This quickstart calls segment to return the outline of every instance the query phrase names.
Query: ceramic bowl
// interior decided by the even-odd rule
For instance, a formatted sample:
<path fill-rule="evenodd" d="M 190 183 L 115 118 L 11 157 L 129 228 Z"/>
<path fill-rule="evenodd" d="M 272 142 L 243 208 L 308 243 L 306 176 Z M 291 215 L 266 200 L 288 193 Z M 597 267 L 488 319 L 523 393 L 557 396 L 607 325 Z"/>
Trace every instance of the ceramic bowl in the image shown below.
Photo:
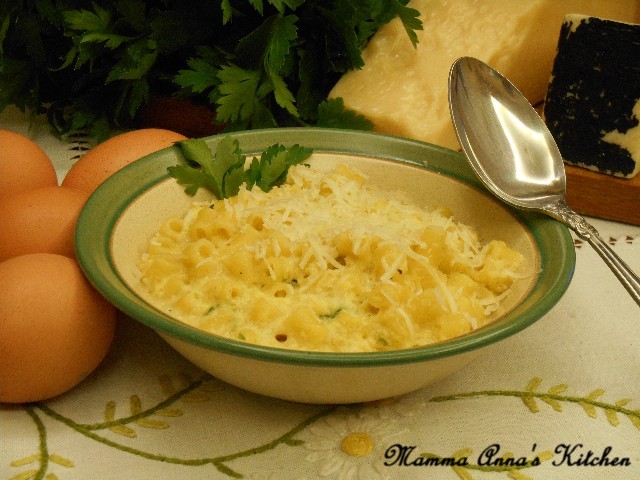
<path fill-rule="evenodd" d="M 137 263 L 151 236 L 170 216 L 183 214 L 193 200 L 167 173 L 167 167 L 180 163 L 181 157 L 176 147 L 171 147 L 138 160 L 110 177 L 89 199 L 79 219 L 76 234 L 77 255 L 84 272 L 96 288 L 124 313 L 155 330 L 184 357 L 219 379 L 252 392 L 297 402 L 334 404 L 370 401 L 396 396 L 419 389 L 453 373 L 467 364 L 487 347 L 524 329 L 539 319 L 553 307 L 568 287 L 574 268 L 575 254 L 571 237 L 566 228 L 557 222 L 537 214 L 515 211 L 496 200 L 478 182 L 464 156 L 456 152 L 419 142 L 380 134 L 326 129 L 296 128 L 290 129 L 257 130 L 233 134 L 246 154 L 257 154 L 273 143 L 288 145 L 298 144 L 315 149 L 312 161 L 327 165 L 343 160 L 367 174 L 371 182 L 393 191 L 403 190 L 417 201 L 427 205 L 444 205 L 451 209 L 458 220 L 476 227 L 482 239 L 502 239 L 522 253 L 534 273 L 516 284 L 504 314 L 491 323 L 468 334 L 433 345 L 403 350 L 368 353 L 316 353 L 258 346 L 217 336 L 194 328 L 160 312 L 146 296 L 139 285 Z M 212 136 L 206 139 L 213 151 L 221 137 Z"/>

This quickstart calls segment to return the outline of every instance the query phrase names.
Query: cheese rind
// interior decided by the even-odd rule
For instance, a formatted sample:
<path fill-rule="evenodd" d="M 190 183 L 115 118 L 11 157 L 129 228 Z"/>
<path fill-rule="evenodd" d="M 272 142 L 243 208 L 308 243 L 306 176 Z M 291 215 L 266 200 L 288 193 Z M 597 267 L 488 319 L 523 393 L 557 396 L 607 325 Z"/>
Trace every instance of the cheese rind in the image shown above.
<path fill-rule="evenodd" d="M 413 47 L 400 21 L 396 19 L 379 29 L 363 52 L 364 68 L 346 73 L 330 91 L 330 97 L 343 97 L 346 107 L 363 114 L 373 122 L 376 131 L 403 136 L 452 148 L 459 148 L 449 113 L 447 89 L 449 68 L 458 57 L 472 56 L 487 62 L 511 80 L 533 104 L 541 102 L 545 95 L 557 45 L 558 34 L 565 14 L 575 12 L 627 21 L 640 21 L 640 3 L 636 0 L 617 0 L 613 3 L 599 0 L 510 0 L 414 0 L 408 4 L 421 12 L 423 30 L 417 32 L 419 40 L 417 48 Z"/>
<path fill-rule="evenodd" d="M 562 28 L 544 110 L 545 119 L 566 162 L 603 173 L 629 178 L 635 176 L 640 170 L 640 25 L 578 15 L 567 15 Z"/>

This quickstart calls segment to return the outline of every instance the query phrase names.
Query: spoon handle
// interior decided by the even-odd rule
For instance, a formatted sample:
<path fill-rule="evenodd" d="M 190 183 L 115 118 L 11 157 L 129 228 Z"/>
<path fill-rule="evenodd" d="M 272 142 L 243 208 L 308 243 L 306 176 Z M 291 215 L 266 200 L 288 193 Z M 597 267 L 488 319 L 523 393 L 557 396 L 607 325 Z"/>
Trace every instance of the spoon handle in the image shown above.
<path fill-rule="evenodd" d="M 549 209 L 549 214 L 567 225 L 582 239 L 587 241 L 604 261 L 622 284 L 636 303 L 640 306 L 640 279 L 630 268 L 609 246 L 599 235 L 598 231 L 581 216 L 574 212 L 565 204 L 561 204 Z"/>
<path fill-rule="evenodd" d="M 595 250 L 605 262 L 616 276 L 628 292 L 636 303 L 640 306 L 640 279 L 618 255 L 596 234 L 586 238 L 587 241 Z"/>

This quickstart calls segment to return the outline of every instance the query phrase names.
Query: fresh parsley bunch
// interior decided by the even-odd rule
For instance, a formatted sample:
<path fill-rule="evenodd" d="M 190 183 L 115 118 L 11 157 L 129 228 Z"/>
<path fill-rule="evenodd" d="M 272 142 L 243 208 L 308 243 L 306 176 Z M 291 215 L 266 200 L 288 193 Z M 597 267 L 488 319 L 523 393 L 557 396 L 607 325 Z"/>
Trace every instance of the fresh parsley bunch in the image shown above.
<path fill-rule="evenodd" d="M 165 0 L 3 0 L 0 4 L 0 111 L 10 104 L 37 113 L 46 113 L 52 126 L 63 136 L 87 129 L 97 138 L 105 138 L 113 126 L 136 127 L 141 111 L 152 95 L 169 95 L 186 97 L 215 109 L 217 122 L 231 130 L 280 126 L 311 125 L 368 129 L 371 125 L 365 118 L 345 110 L 340 99 L 325 100 L 329 91 L 343 72 L 363 66 L 361 51 L 378 27 L 399 16 L 414 46 L 418 40 L 415 31 L 422 28 L 418 11 L 407 6 L 407 0 Z"/>

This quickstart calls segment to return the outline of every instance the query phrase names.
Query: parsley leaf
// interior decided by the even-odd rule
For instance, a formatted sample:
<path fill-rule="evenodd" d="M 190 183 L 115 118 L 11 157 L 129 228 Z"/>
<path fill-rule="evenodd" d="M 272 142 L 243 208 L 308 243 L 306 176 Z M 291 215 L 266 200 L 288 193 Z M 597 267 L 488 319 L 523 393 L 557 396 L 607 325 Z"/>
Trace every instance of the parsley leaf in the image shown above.
<path fill-rule="evenodd" d="M 112 31 L 111 26 L 111 13 L 96 3 L 93 3 L 94 12 L 84 9 L 78 10 L 65 11 L 63 16 L 68 25 L 69 29 L 82 32 L 79 38 L 80 43 L 94 42 L 103 43 L 108 49 L 117 49 L 122 43 L 132 39 L 130 36 L 119 35 Z"/>
<path fill-rule="evenodd" d="M 86 9 L 65 11 L 63 15 L 66 22 L 71 29 L 80 31 L 85 30 L 93 32 L 96 31 L 105 31 L 110 23 L 111 17 L 110 13 L 99 5 L 94 3 L 93 5 L 95 12 Z"/>
<path fill-rule="evenodd" d="M 278 14 L 273 21 L 270 33 L 270 40 L 267 46 L 264 57 L 264 66 L 267 71 L 280 73 L 282 69 L 293 42 L 297 39 L 297 28 L 295 24 L 298 19 L 295 15 L 282 16 Z"/>
<path fill-rule="evenodd" d="M 240 151 L 239 142 L 228 135 L 221 140 L 217 146 L 217 150 L 214 162 L 211 156 L 211 151 L 209 150 L 210 161 L 213 166 L 212 170 L 208 173 L 213 174 L 216 179 L 219 179 L 221 194 L 221 198 L 227 198 L 232 195 L 236 194 L 242 182 L 238 182 L 237 175 L 232 174 L 237 170 L 244 171 L 244 166 L 246 158 Z"/>
<path fill-rule="evenodd" d="M 143 78 L 149 71 L 155 62 L 157 57 L 157 44 L 154 40 L 148 39 L 144 39 L 131 44 L 126 48 L 124 56 L 120 60 L 114 67 L 106 78 L 105 83 L 109 83 L 116 80 L 137 80 Z"/>
<path fill-rule="evenodd" d="M 239 121 L 247 120 L 253 113 L 255 109 L 256 97 L 260 79 L 259 72 L 251 70 L 246 70 L 236 66 L 229 65 L 221 67 L 218 77 L 222 83 L 219 85 L 220 96 L 218 100 L 217 118 L 222 122 L 228 121 L 232 123 Z"/>
<path fill-rule="evenodd" d="M 298 145 L 287 148 L 279 144 L 269 146 L 259 157 L 254 157 L 245 171 L 246 157 L 241 151 L 237 140 L 225 135 L 218 144 L 215 156 L 203 139 L 188 139 L 176 143 L 186 160 L 185 164 L 168 167 L 169 174 L 185 187 L 185 193 L 194 196 L 199 188 L 205 188 L 212 192 L 218 199 L 228 198 L 237 194 L 243 182 L 249 190 L 256 185 L 266 192 L 285 181 L 289 168 L 304 161 L 312 154 L 312 150 Z"/>
<path fill-rule="evenodd" d="M 222 179 L 216 177 L 213 173 L 213 168 L 210 149 L 203 140 L 195 139 L 188 139 L 177 143 L 187 161 L 187 164 L 168 167 L 169 174 L 177 180 L 180 184 L 185 185 L 185 192 L 190 195 L 194 195 L 199 188 L 205 188 L 211 191 L 218 197 L 222 197 Z"/>
<path fill-rule="evenodd" d="M 413 8 L 408 7 L 402 4 L 397 0 L 392 0 L 395 7 L 393 10 L 398 16 L 403 24 L 406 32 L 415 49 L 418 43 L 418 38 L 415 30 L 422 30 L 423 28 L 421 20 L 419 18 L 420 12 Z"/>
<path fill-rule="evenodd" d="M 351 110 L 345 109 L 343 98 L 331 98 L 319 104 L 318 111 L 318 119 L 316 124 L 318 127 L 331 128 L 338 128 L 362 130 L 371 130 L 373 126 L 372 122 L 365 117 Z"/>
<path fill-rule="evenodd" d="M 192 196 L 201 187 L 209 189 L 217 198 L 227 198 L 238 191 L 240 185 L 232 171 L 238 169 L 243 170 L 246 157 L 240 153 L 238 141 L 228 136 L 222 139 L 217 146 L 218 150 L 214 158 L 205 140 L 199 139 L 188 139 L 177 143 L 188 163 L 184 165 L 169 167 L 168 172 L 181 183 L 186 186 L 185 191 Z M 230 179 L 226 177 L 231 174 Z"/>
<path fill-rule="evenodd" d="M 294 104 L 295 99 L 285 82 L 280 76 L 272 72 L 269 72 L 270 81 L 273 86 L 274 96 L 278 105 L 286 109 L 291 114 L 297 117 L 298 116 L 298 112 Z"/>
<path fill-rule="evenodd" d="M 239 41 L 234 51 L 236 65 L 223 66 L 217 75 L 220 82 L 218 89 L 221 96 L 216 100 L 219 107 L 217 113 L 219 122 L 260 125 L 264 124 L 265 117 L 256 104 L 265 101 L 272 93 L 277 105 L 295 117 L 299 116 L 295 103 L 295 98 L 282 75 L 288 74 L 286 63 L 292 46 L 298 36 L 296 24 L 297 17 L 293 15 L 274 14 L 266 19 L 261 25 Z"/>
<path fill-rule="evenodd" d="M 262 190 L 266 192 L 270 189 L 271 185 L 276 184 L 278 181 L 287 170 L 286 155 L 284 147 L 280 145 L 273 145 L 265 150 L 260 160 L 260 175 L 256 182 L 257 186 Z"/>
<path fill-rule="evenodd" d="M 207 61 L 201 58 L 192 58 L 187 61 L 188 69 L 179 70 L 177 75 L 174 78 L 174 82 L 181 87 L 195 93 L 202 93 L 216 87 L 219 83 L 218 76 L 219 70 L 213 66 Z"/>
<path fill-rule="evenodd" d="M 230 3 L 230 0 L 221 0 L 221 2 L 220 7 L 223 15 L 222 20 L 222 24 L 225 25 L 231 21 L 233 14 L 233 9 Z"/>
<path fill-rule="evenodd" d="M 286 179 L 289 167 L 303 162 L 311 155 L 312 150 L 298 145 L 294 145 L 288 149 L 282 145 L 276 144 L 267 148 L 262 154 L 259 160 L 254 157 L 249 171 L 251 176 L 247 184 L 249 187 L 255 184 L 264 191 L 267 192 L 274 186 L 282 184 Z"/>

